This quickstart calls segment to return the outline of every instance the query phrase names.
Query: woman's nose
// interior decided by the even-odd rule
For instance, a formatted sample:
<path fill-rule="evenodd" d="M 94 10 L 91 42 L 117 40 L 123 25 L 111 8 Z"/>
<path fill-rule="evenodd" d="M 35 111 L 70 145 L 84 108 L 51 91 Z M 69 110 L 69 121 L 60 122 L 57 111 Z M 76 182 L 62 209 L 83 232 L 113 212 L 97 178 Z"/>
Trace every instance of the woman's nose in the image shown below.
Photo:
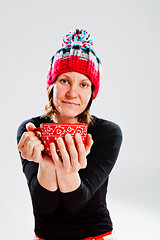
<path fill-rule="evenodd" d="M 68 91 L 67 92 L 67 96 L 73 98 L 77 97 L 78 94 L 78 90 L 77 86 L 74 85 L 70 85 Z"/>

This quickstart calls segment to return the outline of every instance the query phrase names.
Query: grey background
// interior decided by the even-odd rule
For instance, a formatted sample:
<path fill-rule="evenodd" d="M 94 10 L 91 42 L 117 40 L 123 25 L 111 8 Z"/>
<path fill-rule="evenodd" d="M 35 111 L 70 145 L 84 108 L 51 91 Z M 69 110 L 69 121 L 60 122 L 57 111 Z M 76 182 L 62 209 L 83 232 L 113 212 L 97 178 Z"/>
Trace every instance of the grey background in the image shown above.
<path fill-rule="evenodd" d="M 62 37 L 69 31 L 77 27 L 84 28 L 90 32 L 93 40 L 96 52 L 102 62 L 102 75 L 100 92 L 93 104 L 91 112 L 96 115 L 118 123 L 122 129 L 124 137 L 122 146 L 118 160 L 110 178 L 108 204 L 117 236 L 119 240 L 145 239 L 157 239 L 160 227 L 160 210 L 159 205 L 160 199 L 159 182 L 160 178 L 159 143 L 160 129 L 159 124 L 160 118 L 159 114 L 160 46 L 160 2 L 155 0 L 126 0 L 72 1 L 52 1 L 48 0 L 18 1 L 0 1 L 0 77 L 1 85 L 0 89 L 1 117 L 1 141 L 0 196 L 0 239 L 28 240 L 33 238 L 33 220 L 31 202 L 26 181 L 21 169 L 20 159 L 16 147 L 16 132 L 19 125 L 25 119 L 42 114 L 47 101 L 46 86 L 46 76 L 51 56 L 61 47 Z"/>

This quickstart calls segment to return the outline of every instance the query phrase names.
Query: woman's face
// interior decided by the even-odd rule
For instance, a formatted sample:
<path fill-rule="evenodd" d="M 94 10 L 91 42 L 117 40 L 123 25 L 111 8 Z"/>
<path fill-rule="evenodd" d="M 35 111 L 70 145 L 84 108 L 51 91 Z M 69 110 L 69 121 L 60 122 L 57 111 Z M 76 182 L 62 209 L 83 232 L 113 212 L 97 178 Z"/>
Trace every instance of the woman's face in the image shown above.
<path fill-rule="evenodd" d="M 92 85 L 89 79 L 84 75 L 77 72 L 68 72 L 58 76 L 57 79 L 54 84 L 53 93 L 53 103 L 58 112 L 56 116 L 58 122 L 77 122 L 76 116 L 82 113 L 86 108 L 88 104 L 91 97 L 91 85 Z"/>

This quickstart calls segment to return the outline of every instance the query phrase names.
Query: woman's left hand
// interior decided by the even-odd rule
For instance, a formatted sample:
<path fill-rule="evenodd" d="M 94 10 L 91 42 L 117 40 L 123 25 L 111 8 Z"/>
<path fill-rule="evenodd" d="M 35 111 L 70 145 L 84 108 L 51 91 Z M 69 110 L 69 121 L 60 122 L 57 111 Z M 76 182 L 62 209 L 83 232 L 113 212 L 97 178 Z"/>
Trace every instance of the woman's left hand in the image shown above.
<path fill-rule="evenodd" d="M 70 134 L 66 134 L 65 137 L 65 143 L 62 138 L 58 137 L 57 142 L 61 155 L 61 157 L 59 157 L 58 152 L 57 154 L 56 148 L 54 143 L 51 143 L 50 148 L 53 160 L 55 164 L 55 167 L 57 171 L 69 173 L 69 172 L 74 173 L 78 173 L 79 170 L 85 168 L 87 165 L 87 161 L 86 156 L 89 154 L 93 141 L 90 134 L 87 134 L 86 143 L 86 145 L 83 144 L 81 136 L 78 132 L 75 135 L 75 143 L 74 141 Z"/>

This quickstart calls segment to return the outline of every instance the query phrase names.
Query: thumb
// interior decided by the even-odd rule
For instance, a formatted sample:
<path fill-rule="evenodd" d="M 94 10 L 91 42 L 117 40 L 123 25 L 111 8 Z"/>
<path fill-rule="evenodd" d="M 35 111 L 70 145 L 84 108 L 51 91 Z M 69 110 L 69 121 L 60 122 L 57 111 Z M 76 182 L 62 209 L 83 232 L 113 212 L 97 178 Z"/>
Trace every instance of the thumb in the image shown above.
<path fill-rule="evenodd" d="M 26 127 L 27 131 L 31 131 L 35 128 L 36 128 L 34 124 L 30 122 L 29 121 L 26 125 Z"/>

